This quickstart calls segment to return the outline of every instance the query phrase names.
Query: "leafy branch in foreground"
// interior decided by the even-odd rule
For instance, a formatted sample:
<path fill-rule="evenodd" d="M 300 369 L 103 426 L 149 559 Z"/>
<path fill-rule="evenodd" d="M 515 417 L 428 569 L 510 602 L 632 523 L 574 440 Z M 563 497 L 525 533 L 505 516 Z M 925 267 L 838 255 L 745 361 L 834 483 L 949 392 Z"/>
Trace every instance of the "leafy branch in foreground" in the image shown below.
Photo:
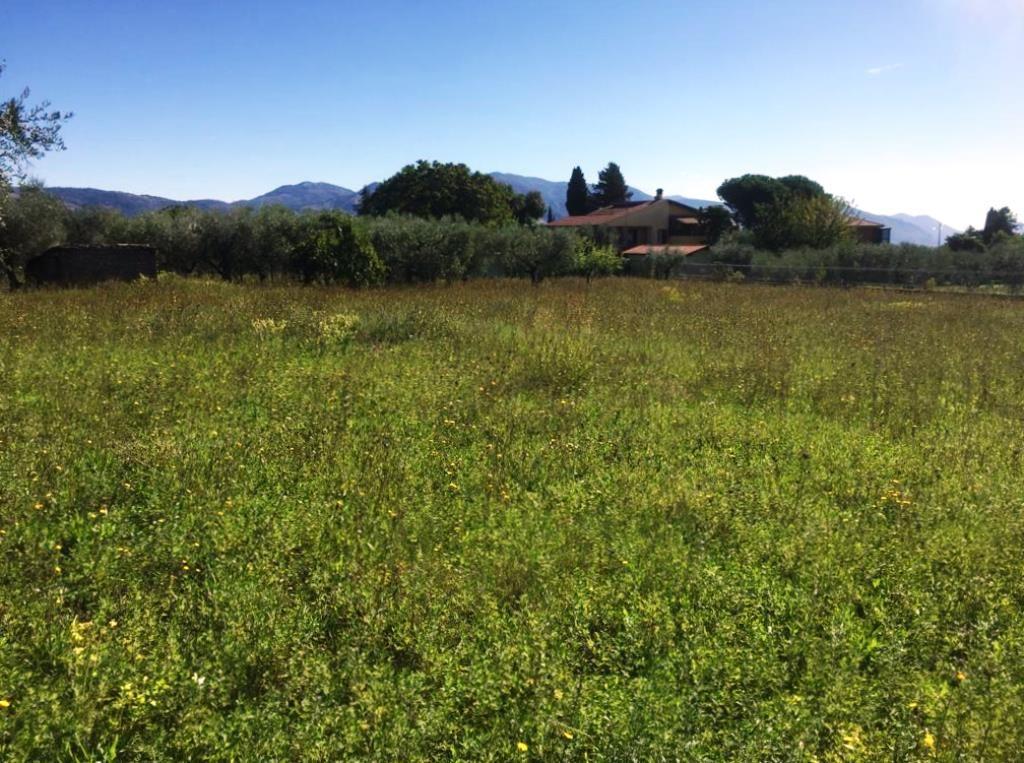
<path fill-rule="evenodd" d="M 51 109 L 48 100 L 31 107 L 27 102 L 31 91 L 26 87 L 19 96 L 10 98 L 0 103 L 0 184 L 9 185 L 12 179 L 24 180 L 26 163 L 30 160 L 40 158 L 47 152 L 63 150 L 65 146 L 60 135 L 61 127 L 73 114 Z M 0 61 L 0 77 L 6 67 Z"/>

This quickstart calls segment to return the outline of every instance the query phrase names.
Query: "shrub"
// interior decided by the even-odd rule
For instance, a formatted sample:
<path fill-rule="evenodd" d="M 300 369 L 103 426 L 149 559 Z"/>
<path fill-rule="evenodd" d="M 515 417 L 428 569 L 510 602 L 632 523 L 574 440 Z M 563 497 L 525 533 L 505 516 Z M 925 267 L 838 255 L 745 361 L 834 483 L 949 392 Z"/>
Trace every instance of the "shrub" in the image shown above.
<path fill-rule="evenodd" d="M 594 277 L 613 275 L 623 269 L 623 257 L 611 246 L 603 246 L 586 237 L 580 237 L 576 240 L 574 252 L 574 270 L 577 274 L 585 276 L 588 282 Z"/>
<path fill-rule="evenodd" d="M 391 215 L 382 218 L 372 219 L 368 222 L 369 235 L 374 246 L 387 268 L 391 279 L 400 282 L 429 282 L 442 279 L 450 282 L 466 277 L 470 270 L 475 249 L 475 226 L 453 219 L 437 221 Z"/>
<path fill-rule="evenodd" d="M 573 234 L 560 230 L 523 228 L 509 226 L 498 231 L 491 241 L 503 274 L 514 277 L 528 277 L 535 285 L 545 278 L 571 272 L 574 262 L 576 239 Z"/>
<path fill-rule="evenodd" d="M 337 348 L 347 346 L 355 336 L 360 326 L 361 321 L 358 315 L 345 313 L 324 315 L 317 321 L 317 341 L 321 348 L 333 347 Z"/>
<path fill-rule="evenodd" d="M 298 246 L 295 253 L 297 269 L 305 282 L 340 282 L 353 287 L 363 287 L 383 283 L 386 271 L 385 266 L 378 255 L 363 225 L 344 213 L 334 211 L 320 213 L 317 217 L 307 220 Z"/>

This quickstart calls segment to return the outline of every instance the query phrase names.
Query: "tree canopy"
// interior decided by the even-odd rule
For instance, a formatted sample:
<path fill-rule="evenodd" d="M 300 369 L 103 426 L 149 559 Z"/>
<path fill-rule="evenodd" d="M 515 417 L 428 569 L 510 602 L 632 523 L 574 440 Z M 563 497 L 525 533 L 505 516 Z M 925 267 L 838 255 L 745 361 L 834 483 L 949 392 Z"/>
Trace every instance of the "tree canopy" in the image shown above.
<path fill-rule="evenodd" d="M 796 194 L 781 197 L 771 204 L 758 207 L 758 223 L 755 229 L 755 241 L 763 248 L 775 251 L 806 248 L 823 250 L 851 237 L 850 210 L 845 201 L 826 194 L 810 196 Z"/>
<path fill-rule="evenodd" d="M 753 232 L 759 246 L 777 251 L 784 249 L 805 247 L 818 248 L 831 246 L 849 235 L 850 208 L 845 201 L 828 194 L 820 184 L 802 175 L 793 175 L 777 178 L 764 175 L 750 174 L 727 180 L 719 187 L 718 194 L 732 212 L 735 220 L 739 225 Z"/>
<path fill-rule="evenodd" d="M 946 244 L 952 251 L 981 253 L 998 243 L 1002 239 L 1015 237 L 1018 233 L 1018 220 L 1012 211 L 1007 206 L 999 209 L 991 208 L 987 213 L 984 227 L 980 230 L 971 225 L 964 232 L 948 236 Z"/>
<path fill-rule="evenodd" d="M 488 175 L 472 171 L 464 164 L 420 161 L 410 164 L 371 190 L 367 187 L 362 193 L 358 210 L 361 215 L 379 216 L 394 213 L 437 219 L 450 216 L 488 224 L 504 224 L 518 219 L 525 222 L 539 219 L 544 213 L 543 201 L 538 201 L 540 195 L 522 197 L 514 193 L 511 187 L 498 182 Z"/>
<path fill-rule="evenodd" d="M 826 193 L 822 185 L 802 175 L 792 175 L 778 178 L 778 182 L 793 196 L 807 199 L 825 196 Z"/>
<path fill-rule="evenodd" d="M 754 229 L 758 223 L 757 214 L 759 205 L 772 205 L 787 193 L 787 188 L 780 180 L 764 175 L 749 174 L 727 180 L 716 190 L 719 196 L 732 212 L 737 223 L 746 229 Z"/>
<path fill-rule="evenodd" d="M 611 162 L 599 174 L 599 178 L 593 193 L 593 206 L 597 208 L 624 203 L 632 197 L 620 168 L 616 163 Z"/>
<path fill-rule="evenodd" d="M 567 211 L 570 216 L 578 216 L 588 214 L 592 209 L 590 189 L 581 168 L 578 166 L 573 169 L 568 185 L 566 197 L 566 203 Z"/>
<path fill-rule="evenodd" d="M 706 239 L 708 244 L 714 245 L 728 232 L 733 228 L 733 221 L 728 209 L 722 206 L 713 205 L 700 209 L 698 216 L 698 221 L 702 232 Z"/>
<path fill-rule="evenodd" d="M 996 239 L 999 234 L 1014 236 L 1017 231 L 1018 221 L 1012 211 L 1007 206 L 1000 209 L 991 208 L 987 214 L 984 228 L 981 235 L 986 246 L 991 245 Z"/>
<path fill-rule="evenodd" d="M 20 273 L 29 258 L 60 242 L 64 234 L 62 219 L 64 208 L 60 201 L 46 192 L 40 184 L 32 183 L 21 188 L 18 194 L 0 194 L 0 272 L 6 279 L 10 288 L 15 289 L 21 285 Z"/>
<path fill-rule="evenodd" d="M 525 194 L 518 194 L 514 195 L 511 203 L 514 217 L 521 224 L 532 224 L 544 217 L 547 209 L 543 196 L 539 191 L 530 191 Z"/>

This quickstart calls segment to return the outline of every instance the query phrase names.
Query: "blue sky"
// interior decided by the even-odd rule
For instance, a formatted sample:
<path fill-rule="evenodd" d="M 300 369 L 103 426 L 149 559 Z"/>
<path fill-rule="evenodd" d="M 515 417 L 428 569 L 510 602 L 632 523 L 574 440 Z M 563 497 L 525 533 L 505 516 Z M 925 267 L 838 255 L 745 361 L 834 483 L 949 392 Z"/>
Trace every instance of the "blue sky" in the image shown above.
<path fill-rule="evenodd" d="M 989 205 L 1008 205 L 1024 213 L 1024 0 L 867 0 L 843 3 L 802 0 L 491 2 L 232 2 L 50 2 L 6 0 L 0 6 L 0 56 L 8 62 L 0 93 L 8 97 L 24 86 L 76 115 L 66 129 L 67 152 L 38 161 L 33 173 L 51 185 L 91 186 L 181 198 L 247 198 L 286 183 L 317 179 L 356 189 L 419 158 L 462 161 L 474 167 L 564 180 L 578 163 L 592 180 L 607 161 L 618 161 L 631 185 L 709 198 L 723 178 L 749 172 L 808 174 L 856 204 L 877 213 L 929 213 L 953 225 L 980 224 Z"/>

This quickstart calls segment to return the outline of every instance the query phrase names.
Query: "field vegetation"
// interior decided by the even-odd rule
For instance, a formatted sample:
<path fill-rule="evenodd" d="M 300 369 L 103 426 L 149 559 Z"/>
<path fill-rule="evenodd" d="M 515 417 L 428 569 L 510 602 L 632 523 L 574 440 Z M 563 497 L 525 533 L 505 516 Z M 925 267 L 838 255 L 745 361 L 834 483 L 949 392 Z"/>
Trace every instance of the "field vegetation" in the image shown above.
<path fill-rule="evenodd" d="M 78 291 L 35 290 L 0 296 L 0 759 L 51 760 L 1012 760 L 1024 740 L 1024 450 L 1024 313 L 1019 302 L 958 295 L 636 280 L 490 281 L 376 290 L 244 284 L 172 277 Z"/>

